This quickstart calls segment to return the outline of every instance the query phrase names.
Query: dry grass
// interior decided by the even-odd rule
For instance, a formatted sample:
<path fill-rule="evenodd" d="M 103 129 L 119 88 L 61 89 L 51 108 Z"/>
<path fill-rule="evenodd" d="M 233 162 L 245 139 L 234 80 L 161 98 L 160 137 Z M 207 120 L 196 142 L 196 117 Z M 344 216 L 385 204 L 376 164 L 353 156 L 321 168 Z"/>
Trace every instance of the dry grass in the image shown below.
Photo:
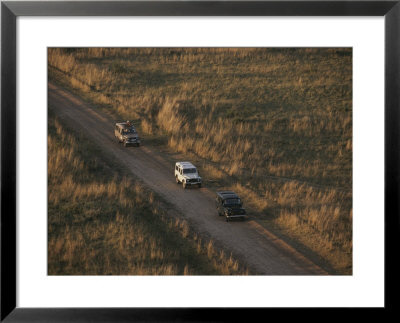
<path fill-rule="evenodd" d="M 244 196 L 256 215 L 265 215 L 274 219 L 275 223 L 295 233 L 300 226 L 317 233 L 322 241 L 335 246 L 343 260 L 334 260 L 347 268 L 351 262 L 352 242 L 352 93 L 352 49 L 326 48 L 276 49 L 256 48 L 91 48 L 87 49 L 49 49 L 50 76 L 60 79 L 86 95 L 103 109 L 122 119 L 135 119 L 144 135 L 167 137 L 170 150 L 201 160 L 203 178 L 237 190 Z"/>
<path fill-rule="evenodd" d="M 165 211 L 161 201 L 151 192 L 147 191 L 142 185 L 130 178 L 117 175 L 104 164 L 99 153 L 82 138 L 78 139 L 51 116 L 49 122 L 48 149 L 48 269 L 49 275 L 203 275 L 212 274 L 217 275 L 248 274 L 247 270 L 242 268 L 229 256 L 221 257 L 215 249 L 212 241 L 201 241 L 191 230 L 186 221 L 169 217 Z"/>

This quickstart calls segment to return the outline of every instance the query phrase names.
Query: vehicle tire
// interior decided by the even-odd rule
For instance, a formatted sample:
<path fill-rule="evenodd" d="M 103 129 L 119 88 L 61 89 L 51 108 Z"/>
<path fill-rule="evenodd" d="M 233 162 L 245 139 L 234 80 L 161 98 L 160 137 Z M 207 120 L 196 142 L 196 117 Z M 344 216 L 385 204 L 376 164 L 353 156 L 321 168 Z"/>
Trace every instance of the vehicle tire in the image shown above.
<path fill-rule="evenodd" d="M 137 143 L 137 147 L 141 146 L 140 145 L 140 143 Z"/>
<path fill-rule="evenodd" d="M 175 179 L 176 177 L 176 183 L 179 184 L 180 184 L 178 177 L 176 175 Z"/>
<path fill-rule="evenodd" d="M 186 188 L 186 183 L 184 182 L 182 182 L 182 185 L 185 190 Z"/>
<path fill-rule="evenodd" d="M 202 185 L 200 184 L 198 184 L 198 186 L 200 189 Z"/>

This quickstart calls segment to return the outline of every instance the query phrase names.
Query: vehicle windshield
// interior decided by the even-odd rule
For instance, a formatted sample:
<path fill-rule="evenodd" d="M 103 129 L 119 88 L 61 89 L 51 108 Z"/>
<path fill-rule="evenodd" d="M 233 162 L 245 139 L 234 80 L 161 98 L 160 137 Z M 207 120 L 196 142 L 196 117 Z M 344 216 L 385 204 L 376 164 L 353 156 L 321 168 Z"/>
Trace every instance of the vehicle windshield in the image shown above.
<path fill-rule="evenodd" d="M 131 128 L 126 129 L 122 130 L 122 133 L 125 134 L 131 134 L 136 133 L 135 129 Z"/>
<path fill-rule="evenodd" d="M 241 202 L 239 198 L 232 198 L 230 199 L 226 199 L 224 203 L 224 205 L 241 205 Z"/>
<path fill-rule="evenodd" d="M 196 173 L 196 168 L 186 168 L 188 169 L 183 169 L 183 173 L 185 174 L 189 174 Z"/>

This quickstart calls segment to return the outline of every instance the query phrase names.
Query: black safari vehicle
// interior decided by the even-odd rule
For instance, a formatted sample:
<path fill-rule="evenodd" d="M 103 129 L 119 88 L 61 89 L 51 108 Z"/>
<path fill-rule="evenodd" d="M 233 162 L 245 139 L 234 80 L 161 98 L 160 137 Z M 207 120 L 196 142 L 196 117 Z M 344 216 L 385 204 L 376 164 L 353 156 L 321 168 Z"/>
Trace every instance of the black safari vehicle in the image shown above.
<path fill-rule="evenodd" d="M 232 191 L 223 191 L 217 192 L 216 201 L 216 206 L 219 216 L 225 216 L 227 221 L 237 218 L 243 220 L 246 218 L 246 212 L 244 208 L 242 208 L 242 204 L 241 200 L 237 194 Z"/>

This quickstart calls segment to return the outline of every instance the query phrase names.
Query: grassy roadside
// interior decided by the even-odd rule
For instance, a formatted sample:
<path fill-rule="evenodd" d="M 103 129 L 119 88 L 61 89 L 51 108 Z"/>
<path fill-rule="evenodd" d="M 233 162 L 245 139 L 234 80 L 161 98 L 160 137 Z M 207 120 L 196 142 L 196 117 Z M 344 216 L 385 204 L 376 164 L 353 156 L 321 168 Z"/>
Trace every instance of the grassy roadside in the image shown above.
<path fill-rule="evenodd" d="M 253 219 L 292 243 L 303 252 L 322 262 L 338 274 L 352 274 L 352 78 L 351 49 L 124 49 L 95 49 L 54 49 L 49 51 L 50 77 L 73 90 L 115 118 L 134 120 L 147 144 L 155 147 L 170 159 L 189 159 L 198 166 L 208 187 L 214 190 L 221 188 L 233 189 L 242 196 Z"/>
<path fill-rule="evenodd" d="M 168 216 L 162 201 L 133 178 L 111 167 L 101 155 L 101 150 L 64 125 L 49 110 L 48 141 L 48 275 L 233 275 L 239 275 L 248 273 L 232 256 L 217 249 L 211 240 L 204 240 L 192 232 L 186 221 Z"/>

